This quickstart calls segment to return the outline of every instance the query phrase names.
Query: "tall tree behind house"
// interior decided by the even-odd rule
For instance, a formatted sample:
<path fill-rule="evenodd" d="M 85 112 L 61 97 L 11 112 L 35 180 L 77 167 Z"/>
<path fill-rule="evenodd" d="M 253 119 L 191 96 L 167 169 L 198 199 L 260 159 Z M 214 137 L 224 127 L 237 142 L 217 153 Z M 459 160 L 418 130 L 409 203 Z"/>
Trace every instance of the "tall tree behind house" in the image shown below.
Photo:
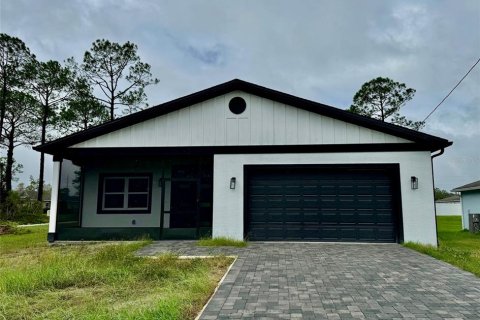
<path fill-rule="evenodd" d="M 370 117 L 375 119 L 416 130 L 420 130 L 424 126 L 424 122 L 408 120 L 405 116 L 400 115 L 400 110 L 406 103 L 412 99 L 415 93 L 415 89 L 409 88 L 403 83 L 396 82 L 388 78 L 377 77 L 363 84 L 359 91 L 354 95 L 353 102 L 348 111 L 358 114 Z"/>
<path fill-rule="evenodd" d="M 10 92 L 19 89 L 24 86 L 26 74 L 25 67 L 31 63 L 35 58 L 23 41 L 15 37 L 10 36 L 4 33 L 0 33 L 0 142 L 4 138 L 3 134 L 4 122 L 7 105 L 7 99 L 9 99 Z M 5 196 L 4 181 L 0 181 L 0 203 L 4 202 Z M 0 172 L 4 172 L 3 164 L 0 164 Z"/>
<path fill-rule="evenodd" d="M 63 67 L 59 62 L 50 60 L 46 62 L 35 62 L 31 64 L 29 70 L 30 80 L 30 91 L 39 103 L 36 122 L 37 121 L 41 129 L 40 134 L 40 143 L 43 144 L 47 141 L 47 131 L 56 125 L 58 120 L 58 112 L 61 104 L 65 102 L 69 97 L 72 91 L 71 83 L 73 74 L 67 67 Z M 42 151 L 40 158 L 39 179 L 39 183 L 37 201 L 43 201 L 44 167 L 45 157 Z"/>
<path fill-rule="evenodd" d="M 130 42 L 120 44 L 103 39 L 95 41 L 92 45 L 91 49 L 85 52 L 82 65 L 78 65 L 72 57 L 67 61 L 84 77 L 97 89 L 96 99 L 107 107 L 110 114 L 110 120 L 114 120 L 117 107 L 123 107 L 123 113 L 126 114 L 141 110 L 146 104 L 147 99 L 144 90 L 147 85 L 156 84 L 160 81 L 152 77 L 150 64 L 142 62 L 137 52 L 137 45 Z"/>
<path fill-rule="evenodd" d="M 36 124 L 34 116 L 37 108 L 37 102 L 33 97 L 26 93 L 17 91 L 11 91 L 6 106 L 6 110 L 4 120 L 4 127 L 2 131 L 4 138 L 2 141 L 2 146 L 6 147 L 7 151 L 5 174 L 5 186 L 6 192 L 10 192 L 12 189 L 12 182 L 14 170 L 14 149 L 19 146 L 32 144 L 38 141 L 38 127 Z"/>

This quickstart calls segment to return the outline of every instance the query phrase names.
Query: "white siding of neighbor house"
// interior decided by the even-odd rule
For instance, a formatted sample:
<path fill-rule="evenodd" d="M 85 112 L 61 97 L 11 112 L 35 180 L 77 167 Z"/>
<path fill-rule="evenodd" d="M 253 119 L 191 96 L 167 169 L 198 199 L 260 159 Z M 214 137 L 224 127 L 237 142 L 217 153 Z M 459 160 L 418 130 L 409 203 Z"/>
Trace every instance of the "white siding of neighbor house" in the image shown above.
<path fill-rule="evenodd" d="M 480 190 L 473 190 L 471 191 L 467 191 L 461 192 L 461 198 L 463 218 L 462 217 L 463 228 L 465 229 L 469 229 L 469 214 L 472 213 L 480 213 Z"/>
<path fill-rule="evenodd" d="M 440 203 L 435 203 L 436 213 L 437 216 L 461 216 L 462 214 L 461 203 L 459 202 L 438 202 Z"/>
<path fill-rule="evenodd" d="M 214 156 L 214 186 L 213 217 L 213 228 L 212 232 L 214 237 L 224 236 L 239 239 L 243 239 L 244 229 L 244 198 L 244 165 L 281 164 L 351 164 L 398 163 L 400 167 L 400 176 L 404 241 L 418 242 L 424 244 L 437 245 L 434 205 L 432 176 L 430 152 L 425 151 L 417 152 L 331 153 L 289 154 L 227 154 Z M 410 181 L 412 175 L 419 178 L 419 188 L 412 191 Z M 229 188 L 230 177 L 236 177 L 236 188 L 233 190 Z"/>
<path fill-rule="evenodd" d="M 127 147 L 192 146 L 283 145 L 330 144 L 406 143 L 412 142 L 401 138 L 320 115 L 243 92 L 236 91 L 134 125 L 73 145 L 74 148 Z M 247 106 L 246 110 L 240 115 L 236 115 L 230 112 L 228 105 L 230 99 L 239 95 L 246 100 Z"/>

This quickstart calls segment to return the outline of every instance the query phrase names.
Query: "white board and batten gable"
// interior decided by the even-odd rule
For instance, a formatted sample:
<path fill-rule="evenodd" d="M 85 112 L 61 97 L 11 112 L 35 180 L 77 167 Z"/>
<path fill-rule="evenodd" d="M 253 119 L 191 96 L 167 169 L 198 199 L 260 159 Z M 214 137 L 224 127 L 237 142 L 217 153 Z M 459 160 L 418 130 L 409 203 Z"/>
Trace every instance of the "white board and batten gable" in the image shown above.
<path fill-rule="evenodd" d="M 233 146 L 264 145 L 296 145 L 398 143 L 408 143 L 412 141 L 321 115 L 251 94 L 239 91 L 234 91 L 127 127 L 75 144 L 72 148 L 144 147 L 183 146 Z M 236 115 L 229 110 L 229 101 L 235 97 L 241 97 L 246 101 L 247 107 L 243 113 Z"/>

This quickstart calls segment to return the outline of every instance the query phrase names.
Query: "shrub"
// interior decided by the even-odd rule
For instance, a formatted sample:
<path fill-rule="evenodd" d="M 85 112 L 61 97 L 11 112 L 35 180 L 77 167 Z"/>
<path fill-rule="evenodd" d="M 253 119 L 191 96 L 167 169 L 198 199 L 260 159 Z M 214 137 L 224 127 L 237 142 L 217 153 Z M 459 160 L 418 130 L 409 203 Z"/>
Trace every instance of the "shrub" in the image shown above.
<path fill-rule="evenodd" d="M 19 192 L 15 191 L 11 191 L 7 196 L 3 204 L 0 205 L 0 220 L 6 220 L 15 221 L 24 217 L 28 216 L 43 215 L 42 210 L 42 204 L 41 202 L 24 197 L 21 197 Z"/>

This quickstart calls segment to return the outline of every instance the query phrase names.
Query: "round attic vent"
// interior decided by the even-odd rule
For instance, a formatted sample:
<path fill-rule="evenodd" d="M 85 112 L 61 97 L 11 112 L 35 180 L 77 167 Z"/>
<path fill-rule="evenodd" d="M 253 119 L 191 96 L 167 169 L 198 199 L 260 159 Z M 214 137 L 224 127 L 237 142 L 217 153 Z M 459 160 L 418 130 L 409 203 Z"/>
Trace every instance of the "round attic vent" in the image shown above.
<path fill-rule="evenodd" d="M 244 99 L 240 97 L 235 97 L 231 99 L 229 103 L 229 108 L 231 112 L 238 115 L 244 112 L 246 108 L 246 103 Z"/>

